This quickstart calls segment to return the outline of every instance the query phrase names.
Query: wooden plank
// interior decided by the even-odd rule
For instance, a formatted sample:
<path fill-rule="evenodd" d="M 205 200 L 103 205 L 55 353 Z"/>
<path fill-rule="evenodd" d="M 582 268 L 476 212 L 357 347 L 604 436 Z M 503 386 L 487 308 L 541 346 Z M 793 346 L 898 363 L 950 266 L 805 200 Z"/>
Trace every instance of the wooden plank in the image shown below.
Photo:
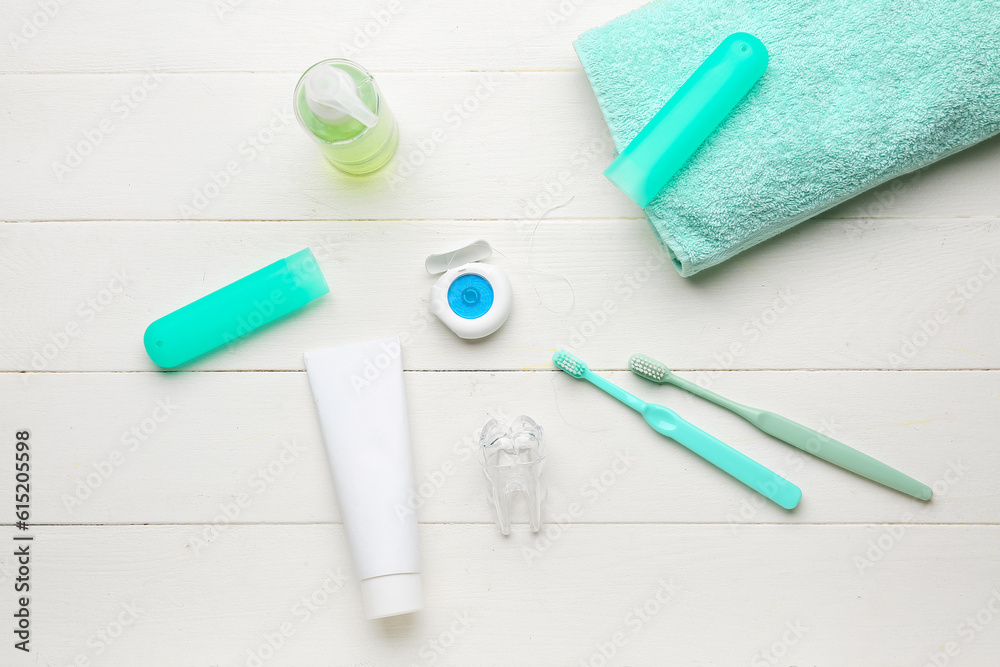
<path fill-rule="evenodd" d="M 808 223 L 694 279 L 678 278 L 644 221 L 573 221 L 523 226 L 514 221 L 298 223 L 73 223 L 8 224 L 0 227 L 0 277 L 7 288 L 5 312 L 18 313 L 0 340 L 0 370 L 154 370 L 140 342 L 146 326 L 157 318 L 252 271 L 310 245 L 316 252 L 332 292 L 292 318 L 190 365 L 190 369 L 303 369 L 301 351 L 397 334 L 406 336 L 405 368 L 419 370 L 547 368 L 554 349 L 569 346 L 594 368 L 624 369 L 629 354 L 642 350 L 679 369 L 914 368 L 996 368 L 1000 353 L 998 258 L 1000 246 L 997 221 L 916 220 L 871 222 L 856 235 L 858 220 Z M 489 339 L 472 343 L 459 340 L 428 312 L 427 293 L 434 280 L 422 268 L 425 256 L 483 234 L 488 225 L 488 237 L 500 253 L 489 260 L 507 269 L 514 288 L 515 309 L 506 325 Z"/>
<path fill-rule="evenodd" d="M 424 522 L 492 522 L 477 453 L 479 431 L 491 415 L 510 420 L 524 412 L 544 426 L 547 447 L 548 519 L 552 523 L 635 522 L 720 522 L 736 535 L 753 523 L 1000 523 L 1000 500 L 994 492 L 1000 462 L 995 455 L 1000 372 L 729 372 L 713 377 L 713 386 L 725 395 L 777 411 L 829 433 L 933 486 L 938 496 L 923 504 L 811 457 L 765 435 L 732 414 L 671 387 L 656 387 L 623 371 L 609 374 L 613 381 L 647 399 L 670 405 L 686 418 L 801 486 L 805 498 L 794 512 L 783 511 L 647 427 L 641 418 L 589 385 L 554 372 L 406 373 L 406 381 L 418 495 L 401 512 L 415 511 Z M 6 398 L 0 434 L 30 429 L 34 443 L 35 523 L 288 523 L 341 521 L 305 373 L 262 373 L 0 374 L 0 394 Z M 0 488 L 12 487 L 13 466 L 1 466 Z M 526 521 L 525 509 L 517 507 L 516 519 Z"/>
<path fill-rule="evenodd" d="M 41 528 L 34 543 L 33 654 L 12 656 L 5 665 L 70 665 L 79 656 L 110 667 L 168 656 L 171 664 L 203 667 L 229 665 L 271 665 L 750 664 L 923 665 L 948 646 L 955 664 L 989 665 L 1000 649 L 997 609 L 998 526 L 899 526 L 895 537 L 883 526 L 756 526 L 734 537 L 724 526 L 576 525 L 553 537 L 547 550 L 528 559 L 524 533 L 504 539 L 490 526 L 441 525 L 421 526 L 427 610 L 419 614 L 380 622 L 364 622 L 341 530 L 327 525 L 234 527 L 213 549 L 196 556 L 190 547 L 190 528 L 183 526 Z"/>
<path fill-rule="evenodd" d="M 570 43 L 578 34 L 646 1 L 469 3 L 458 0 L 360 0 L 335 8 L 315 0 L 180 0 L 165 7 L 115 0 L 94 4 L 13 0 L 0 6 L 0 151 L 7 165 L 0 201 L 0 304 L 0 433 L 32 432 L 32 654 L 0 648 L 3 665 L 447 665 L 859 665 L 987 665 L 997 656 L 1000 550 L 996 402 L 1000 396 L 998 289 L 1000 137 L 863 195 L 705 274 L 685 281 L 668 266 L 640 212 L 600 174 L 616 152 Z M 365 622 L 301 357 L 303 350 L 402 333 L 428 607 L 421 615 Z M 155 373 L 139 341 L 154 318 L 307 245 L 319 258 L 333 293 L 286 321 L 176 373 Z M 367 179 L 349 179 L 327 166 L 290 114 L 289 94 L 304 67 L 331 55 L 353 57 L 372 68 L 401 124 L 401 148 L 390 168 Z M 935 499 L 923 505 L 776 442 L 729 413 L 670 387 L 654 387 L 622 371 L 629 353 L 647 352 L 735 399 L 778 411 L 827 432 L 935 486 Z M 664 404 L 802 486 L 805 500 L 793 513 L 780 510 L 647 428 L 638 415 L 547 365 L 556 348 L 566 346 L 630 391 Z M 429 315 L 423 257 L 463 239 L 485 236 L 493 242 L 515 288 L 515 312 L 499 334 L 478 343 L 461 342 Z M 547 429 L 547 525 L 537 536 L 520 521 L 506 539 L 492 525 L 476 455 L 476 434 L 489 415 L 510 418 L 527 412 Z M 9 549 L 0 556 L 0 607 L 11 613 L 16 562 Z M 0 490 L 14 487 L 10 465 L 0 467 Z M 0 523 L 0 538 L 12 544 L 15 528 Z"/>
<path fill-rule="evenodd" d="M 363 0 L 331 6 L 318 0 L 299 0 L 293 3 L 270 0 L 202 2 L 181 0 L 166 7 L 152 3 L 111 0 L 87 8 L 59 2 L 49 10 L 52 17 L 39 16 L 42 7 L 29 0 L 10 0 L 0 10 L 6 54 L 0 72 L 114 72 L 160 68 L 170 71 L 299 71 L 319 60 L 335 57 L 353 58 L 373 70 L 552 70 L 581 69 L 571 43 L 581 33 L 645 3 L 641 0 L 538 2 L 523 0 L 494 5 L 472 4 L 458 0 Z"/>
<path fill-rule="evenodd" d="M 586 78 L 581 72 L 514 72 L 384 73 L 378 80 L 401 125 L 401 147 L 391 166 L 367 178 L 347 177 L 328 165 L 296 122 L 289 107 L 297 73 L 222 73 L 180 74 L 138 72 L 96 75 L 0 75 L 0 150 L 13 165 L 0 194 L 0 220 L 155 219 L 471 219 L 500 218 L 533 221 L 550 209 L 553 218 L 639 218 L 642 212 L 601 175 L 616 153 Z M 964 152 L 829 213 L 827 217 L 880 218 L 996 216 L 1000 193 L 996 187 L 1000 138 Z"/>

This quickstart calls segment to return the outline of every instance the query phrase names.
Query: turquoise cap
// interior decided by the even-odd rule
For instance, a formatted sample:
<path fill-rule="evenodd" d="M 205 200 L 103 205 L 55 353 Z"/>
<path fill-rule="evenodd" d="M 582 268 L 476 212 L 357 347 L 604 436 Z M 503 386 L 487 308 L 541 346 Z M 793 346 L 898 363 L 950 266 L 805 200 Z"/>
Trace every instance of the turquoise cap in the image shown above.
<path fill-rule="evenodd" d="M 628 145 L 603 173 L 609 180 L 640 206 L 645 207 L 663 188 L 705 140 L 731 112 L 762 76 L 768 65 L 768 53 L 760 39 L 747 33 L 734 33 L 726 38 L 695 71 Z"/>
<path fill-rule="evenodd" d="M 179 309 L 151 323 L 144 333 L 144 344 L 149 357 L 161 368 L 174 368 L 216 348 L 231 342 L 299 308 L 330 291 L 312 251 L 307 248 L 273 263 Z"/>

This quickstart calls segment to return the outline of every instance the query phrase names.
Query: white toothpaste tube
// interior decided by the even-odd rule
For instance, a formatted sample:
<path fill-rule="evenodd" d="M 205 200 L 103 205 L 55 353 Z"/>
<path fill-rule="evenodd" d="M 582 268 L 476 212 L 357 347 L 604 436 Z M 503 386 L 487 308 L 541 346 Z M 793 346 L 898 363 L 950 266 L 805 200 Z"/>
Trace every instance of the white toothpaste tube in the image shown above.
<path fill-rule="evenodd" d="M 305 352 L 305 365 L 318 413 L 347 537 L 360 587 L 367 617 L 373 619 L 414 612 L 423 608 L 417 521 L 414 512 L 399 510 L 408 507 L 414 489 L 412 463 L 399 337 L 391 337 L 352 345 Z"/>

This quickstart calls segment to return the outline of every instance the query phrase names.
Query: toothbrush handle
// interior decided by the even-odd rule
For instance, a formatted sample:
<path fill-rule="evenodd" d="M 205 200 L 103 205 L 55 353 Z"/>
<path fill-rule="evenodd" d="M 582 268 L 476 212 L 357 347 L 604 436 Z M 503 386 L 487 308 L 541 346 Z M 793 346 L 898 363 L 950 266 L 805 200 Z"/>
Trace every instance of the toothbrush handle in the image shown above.
<path fill-rule="evenodd" d="M 756 426 L 762 431 L 808 453 L 876 482 L 921 500 L 930 500 L 933 491 L 926 485 L 856 449 L 790 419 L 772 412 L 746 406 L 726 398 L 679 376 L 671 375 L 670 383 L 732 411 Z"/>
<path fill-rule="evenodd" d="M 721 441 L 691 424 L 685 421 L 676 423 L 674 428 L 664 434 L 785 509 L 794 509 L 803 495 L 798 487 L 769 469 Z"/>
<path fill-rule="evenodd" d="M 926 485 L 876 459 L 830 437 L 775 413 L 762 411 L 754 423 L 761 430 L 797 448 L 864 477 L 921 500 L 930 500 L 933 491 Z"/>

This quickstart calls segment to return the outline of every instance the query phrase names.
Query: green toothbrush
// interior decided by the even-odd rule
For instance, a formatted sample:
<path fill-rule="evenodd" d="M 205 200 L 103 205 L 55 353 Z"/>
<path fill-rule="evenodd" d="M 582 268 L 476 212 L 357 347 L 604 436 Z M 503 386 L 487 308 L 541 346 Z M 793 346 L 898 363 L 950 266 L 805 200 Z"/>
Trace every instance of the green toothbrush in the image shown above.
<path fill-rule="evenodd" d="M 798 487 L 767 468 L 686 421 L 667 407 L 645 402 L 589 370 L 586 364 L 570 353 L 560 350 L 553 355 L 553 362 L 556 367 L 575 378 L 584 379 L 640 413 L 653 429 L 677 442 L 785 509 L 793 509 L 801 499 L 801 491 Z"/>
<path fill-rule="evenodd" d="M 747 420 L 762 431 L 804 451 L 864 477 L 921 500 L 930 500 L 933 491 L 926 485 L 883 463 L 845 444 L 775 413 L 742 405 L 674 374 L 663 364 L 645 355 L 636 354 L 629 358 L 629 367 L 636 375 L 660 384 L 671 384 L 727 409 Z"/>

